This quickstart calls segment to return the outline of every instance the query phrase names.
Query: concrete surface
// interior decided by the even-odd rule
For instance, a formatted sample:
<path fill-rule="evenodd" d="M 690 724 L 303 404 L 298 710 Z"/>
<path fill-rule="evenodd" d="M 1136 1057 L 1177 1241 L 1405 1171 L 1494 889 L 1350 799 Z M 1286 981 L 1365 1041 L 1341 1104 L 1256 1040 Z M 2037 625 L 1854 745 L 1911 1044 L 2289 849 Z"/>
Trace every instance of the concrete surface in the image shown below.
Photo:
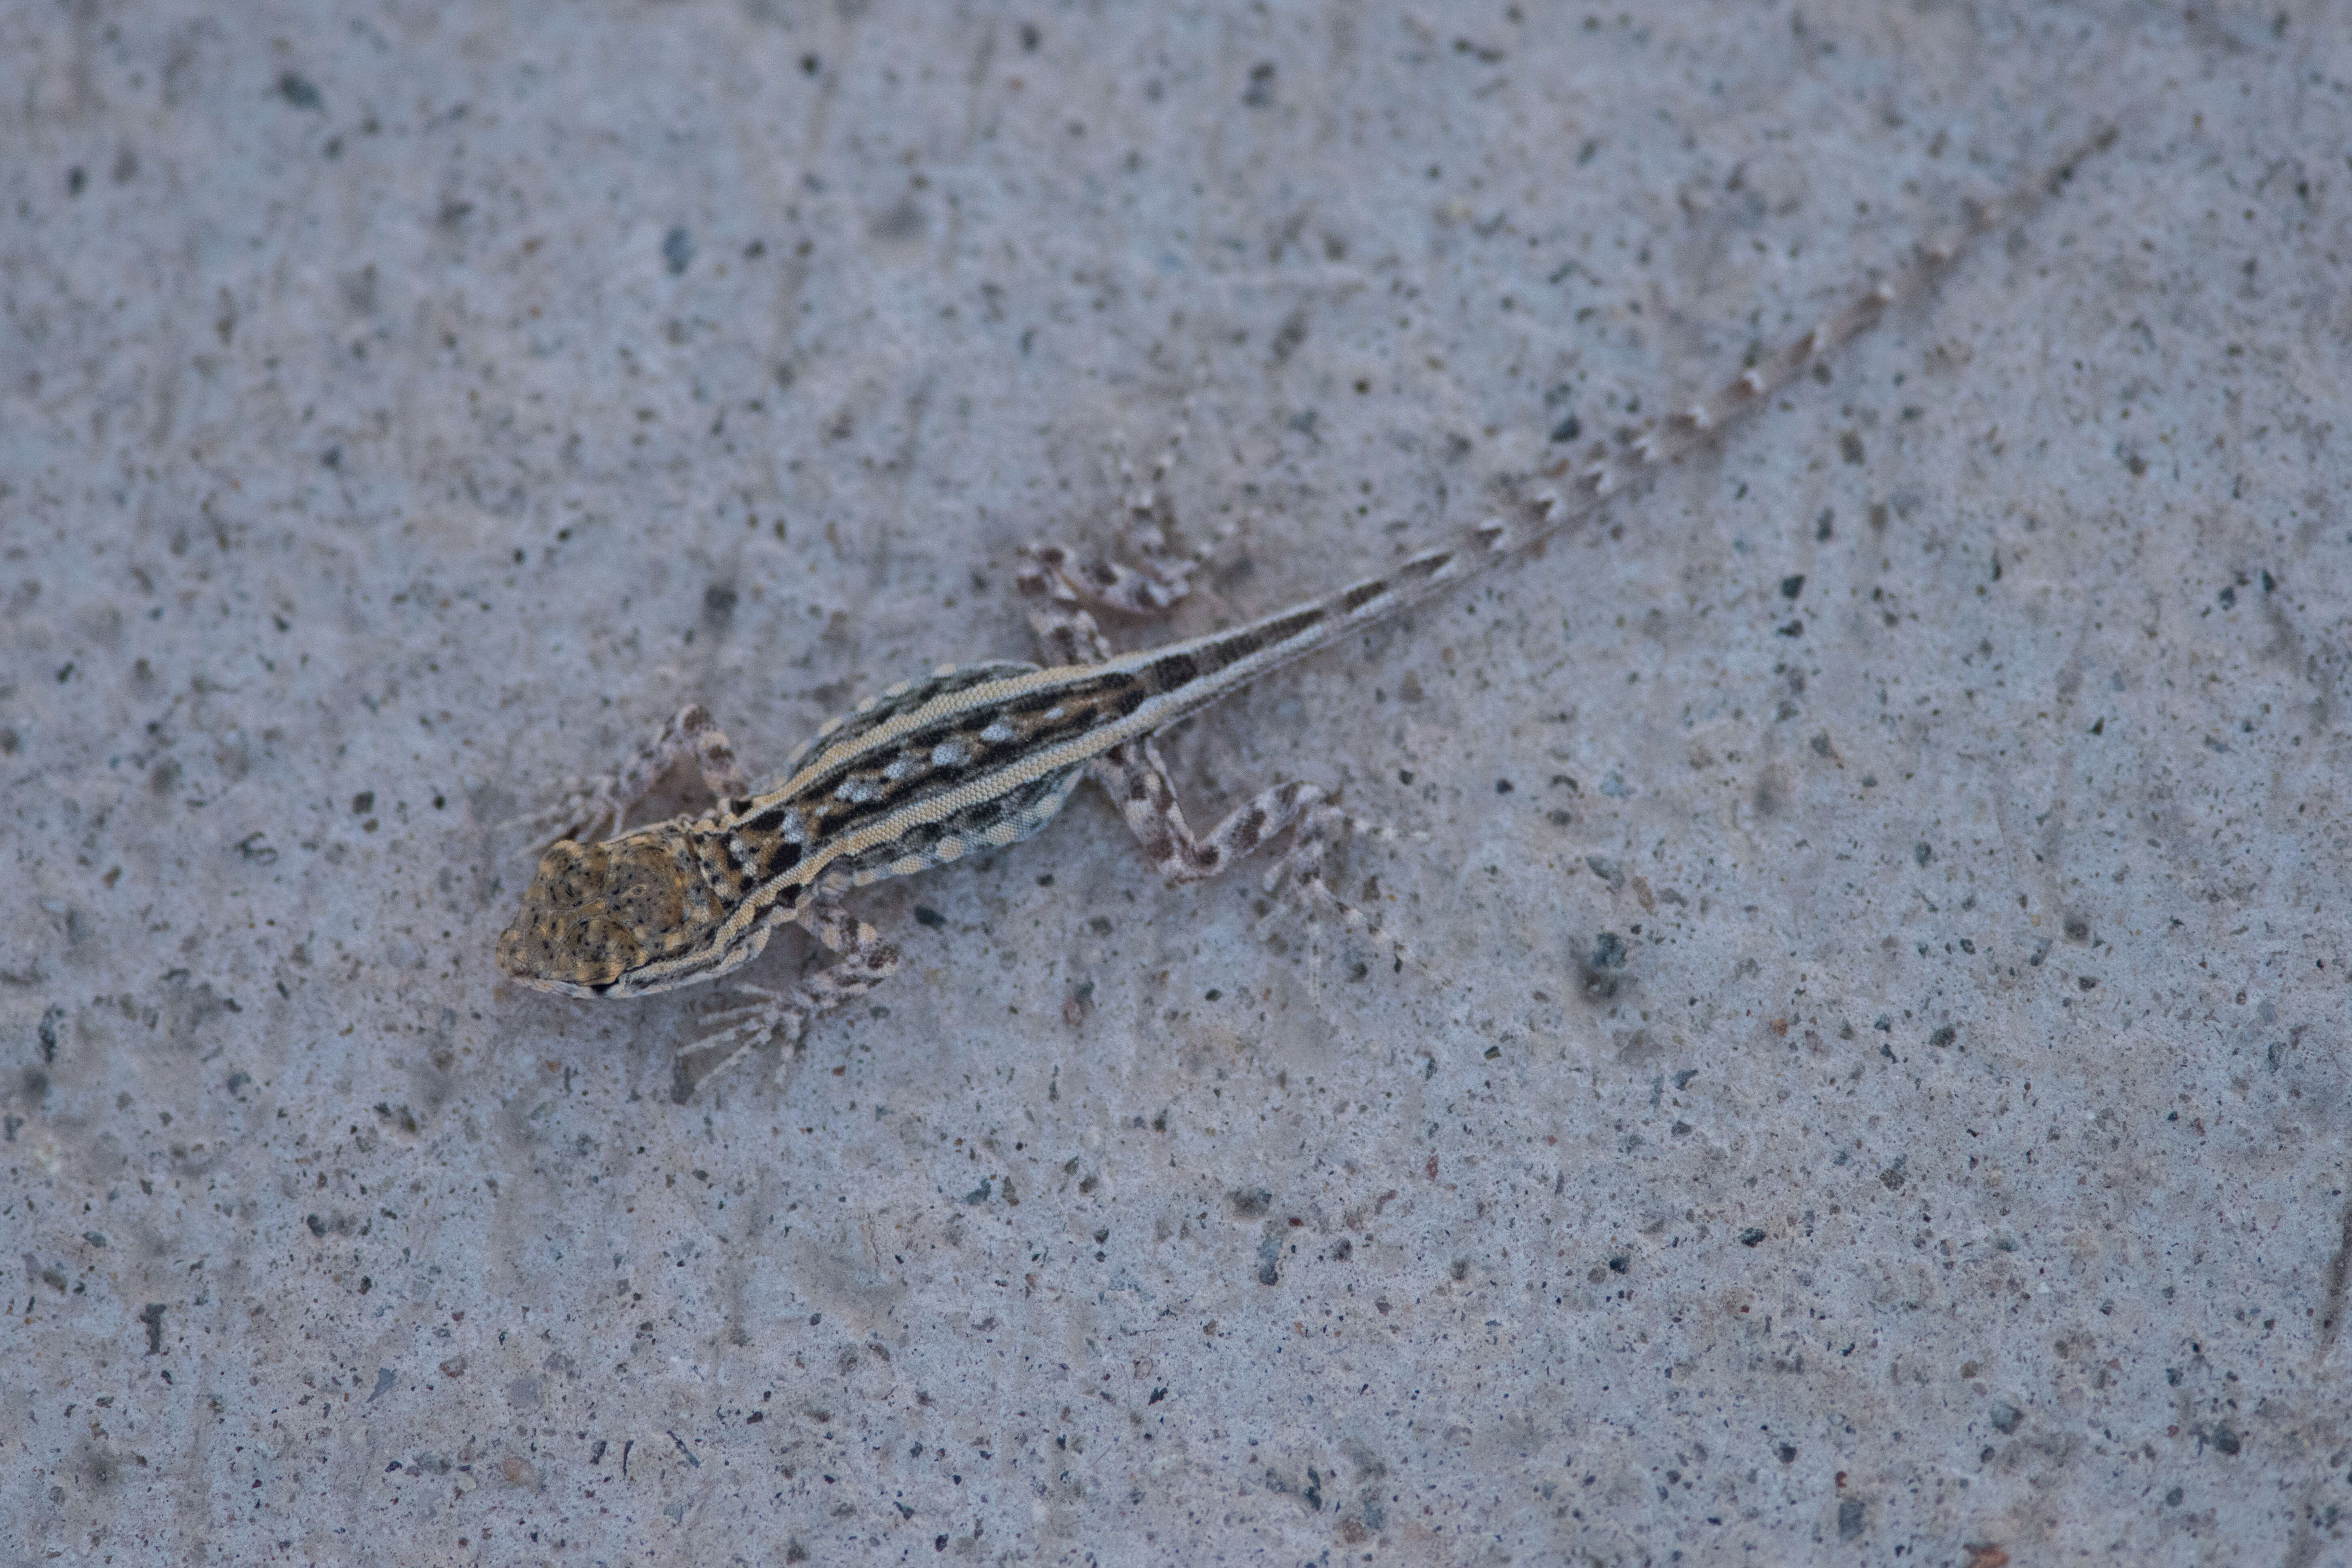
<path fill-rule="evenodd" d="M 1161 6 L 201 5 L 18 4 L 0 16 L 0 727 L 7 1373 L 0 1512 L 7 1562 L 2056 1563 L 2348 1562 L 2347 940 L 2352 27 L 2343 6 Z M 1425 840 L 1355 852 L 1346 876 L 1423 955 L 1417 968 L 1295 921 L 1260 941 L 1253 883 L 1162 889 L 1093 797 L 1030 846 L 865 897 L 908 961 L 871 1009 L 823 1026 L 787 1088 L 753 1068 L 690 1094 L 670 1055 L 720 995 L 592 1005 L 520 992 L 488 961 L 529 867 L 509 819 L 700 698 L 757 762 L 865 692 L 943 659 L 1026 655 L 1008 575 L 1024 539 L 1111 537 L 1110 441 L 1150 449 L 1196 398 L 1176 506 L 1196 539 L 1239 521 L 1181 629 L 1261 611 L 1477 518 L 1492 484 L 1702 384 L 2107 117 L 2123 135 L 2069 192 L 1716 451 L 1546 558 L 1203 716 L 1169 747 L 1196 814 L 1293 773 Z"/>

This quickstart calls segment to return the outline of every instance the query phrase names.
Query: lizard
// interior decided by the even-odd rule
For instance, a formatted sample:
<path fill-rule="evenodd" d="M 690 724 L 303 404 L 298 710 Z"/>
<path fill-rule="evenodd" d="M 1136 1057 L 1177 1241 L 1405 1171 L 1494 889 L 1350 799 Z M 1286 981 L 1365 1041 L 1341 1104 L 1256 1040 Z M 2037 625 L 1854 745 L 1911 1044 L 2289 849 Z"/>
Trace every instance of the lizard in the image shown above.
<path fill-rule="evenodd" d="M 1017 843 L 1043 830 L 1087 776 L 1105 787 L 1154 868 L 1172 884 L 1206 880 L 1286 831 L 1291 837 L 1265 882 L 1376 936 L 1379 924 L 1330 889 L 1320 869 L 1333 846 L 1371 827 L 1312 783 L 1286 781 L 1238 805 L 1205 834 L 1189 827 L 1154 737 L 1239 688 L 1344 637 L 1392 618 L 1504 561 L 1536 551 L 1735 424 L 1950 268 L 1969 241 L 2021 216 L 2116 138 L 2108 127 L 2006 197 L 1972 205 L 1958 235 L 1920 244 L 1906 261 L 1788 344 L 1758 354 L 1711 395 L 1538 476 L 1564 483 L 1513 488 L 1508 506 L 1453 540 L 1407 555 L 1391 569 L 1237 626 L 1129 653 L 1113 653 L 1091 612 L 1162 614 L 1181 601 L 1203 554 L 1175 555 L 1160 525 L 1165 510 L 1147 493 L 1133 501 L 1132 567 L 1050 543 L 1031 545 L 1015 581 L 1045 662 L 950 664 L 891 686 L 823 725 L 767 787 L 754 790 L 728 738 L 699 703 L 686 705 L 620 770 L 576 787 L 530 822 L 554 829 L 494 957 L 503 973 L 534 990 L 583 997 L 636 997 L 729 976 L 757 956 L 780 926 L 797 922 L 835 957 L 789 989 L 738 985 L 753 1002 L 713 1016 L 714 1032 L 680 1043 L 679 1054 L 735 1044 L 707 1082 L 773 1038 L 782 1041 L 780 1079 L 813 1021 L 873 989 L 898 968 L 898 951 L 843 903 L 850 890 Z M 717 802 L 710 810 L 624 830 L 628 812 L 676 763 L 690 757 Z"/>

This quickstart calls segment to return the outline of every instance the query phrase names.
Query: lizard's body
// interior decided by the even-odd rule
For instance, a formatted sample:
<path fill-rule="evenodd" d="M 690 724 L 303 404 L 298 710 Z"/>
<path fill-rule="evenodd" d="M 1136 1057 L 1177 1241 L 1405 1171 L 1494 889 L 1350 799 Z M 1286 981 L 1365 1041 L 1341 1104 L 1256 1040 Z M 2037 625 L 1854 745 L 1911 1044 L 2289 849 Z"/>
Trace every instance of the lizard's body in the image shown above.
<path fill-rule="evenodd" d="M 872 698 L 818 731 L 772 789 L 752 794 L 728 742 L 698 706 L 686 708 L 624 772 L 568 797 L 517 919 L 497 942 L 500 969 L 532 988 L 583 996 L 636 996 L 729 974 L 757 955 L 777 926 L 797 921 L 840 957 L 787 994 L 753 990 L 767 1001 L 722 1016 L 719 1039 L 742 1036 L 739 1056 L 777 1033 L 795 1041 L 808 1020 L 869 989 L 896 968 L 897 953 L 838 902 L 851 889 L 1020 841 L 1043 828 L 1089 772 L 1108 787 L 1157 868 L 1172 881 L 1202 879 L 1286 828 L 1295 839 L 1268 882 L 1289 873 L 1304 894 L 1368 924 L 1321 884 L 1318 867 L 1331 843 L 1358 824 L 1307 784 L 1268 789 L 1202 837 L 1190 832 L 1151 743 L 1154 735 L 1261 675 L 1559 534 L 1650 471 L 1713 437 L 1939 272 L 1958 251 L 1957 243 L 1923 247 L 1911 266 L 1785 348 L 1749 365 L 1712 397 L 1566 475 L 1569 498 L 1548 489 L 1448 544 L 1408 557 L 1391 571 L 1237 627 L 1114 658 L 1084 606 L 1144 611 L 1166 608 L 1185 592 L 1149 530 L 1145 553 L 1161 563 L 1139 574 L 1042 547 L 1021 581 L 1049 668 L 1008 662 L 945 667 Z M 680 755 L 691 753 L 719 802 L 712 812 L 651 824 L 600 843 L 577 841 L 606 821 L 616 833 L 625 812 Z M 1971 235 L 1996 226 L 2068 176 L 2080 152 L 2010 199 L 1973 216 Z"/>

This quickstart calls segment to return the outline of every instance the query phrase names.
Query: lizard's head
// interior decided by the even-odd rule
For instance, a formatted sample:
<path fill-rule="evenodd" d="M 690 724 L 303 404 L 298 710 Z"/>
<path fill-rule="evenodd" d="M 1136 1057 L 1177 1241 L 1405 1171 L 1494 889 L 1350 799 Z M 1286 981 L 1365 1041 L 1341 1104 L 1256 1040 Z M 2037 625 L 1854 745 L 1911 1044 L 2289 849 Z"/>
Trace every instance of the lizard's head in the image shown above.
<path fill-rule="evenodd" d="M 740 907 L 739 896 L 726 886 L 724 841 L 684 822 L 656 824 L 601 844 L 558 841 L 541 856 L 518 915 L 496 942 L 496 962 L 507 975 L 535 989 L 577 995 L 633 995 L 659 991 L 735 966 L 726 961 L 751 931 L 730 930 Z"/>

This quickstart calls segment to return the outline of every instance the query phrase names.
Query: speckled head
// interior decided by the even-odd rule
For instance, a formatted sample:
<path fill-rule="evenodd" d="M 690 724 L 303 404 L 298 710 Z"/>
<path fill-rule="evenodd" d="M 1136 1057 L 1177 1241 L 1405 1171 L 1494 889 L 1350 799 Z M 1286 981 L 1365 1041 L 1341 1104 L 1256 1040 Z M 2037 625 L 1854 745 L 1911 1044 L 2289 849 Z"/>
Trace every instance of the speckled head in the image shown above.
<path fill-rule="evenodd" d="M 724 931 L 740 900 L 712 884 L 710 851 L 719 847 L 689 824 L 658 824 L 604 843 L 557 842 L 542 855 L 520 911 L 496 944 L 496 960 L 506 975 L 536 989 L 577 995 L 630 995 L 656 991 L 709 975 L 729 946 Z"/>

